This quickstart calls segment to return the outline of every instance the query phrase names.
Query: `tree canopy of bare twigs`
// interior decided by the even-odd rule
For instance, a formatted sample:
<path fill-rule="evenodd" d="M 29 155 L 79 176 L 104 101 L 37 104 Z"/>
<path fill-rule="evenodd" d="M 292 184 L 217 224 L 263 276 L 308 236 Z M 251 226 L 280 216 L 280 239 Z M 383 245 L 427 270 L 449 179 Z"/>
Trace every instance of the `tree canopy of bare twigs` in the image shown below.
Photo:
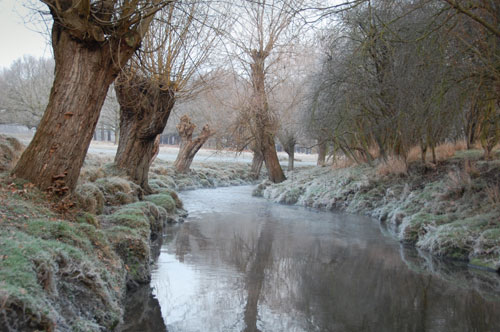
<path fill-rule="evenodd" d="M 277 116 L 269 106 L 269 94 L 275 79 L 272 74 L 273 67 L 286 54 L 291 42 L 299 36 L 302 26 L 298 20 L 298 14 L 305 2 L 301 0 L 273 0 L 271 1 L 237 2 L 236 7 L 241 14 L 241 19 L 234 26 L 230 36 L 231 40 L 231 53 L 236 61 L 235 65 L 248 80 L 252 93 L 246 106 L 240 112 L 241 133 L 247 136 L 245 146 L 250 147 L 254 152 L 254 158 L 262 158 L 266 165 L 270 180 L 274 182 L 282 182 L 285 177 L 278 160 L 275 147 L 275 138 L 279 125 Z"/>
<path fill-rule="evenodd" d="M 172 2 L 159 11 L 148 32 L 143 39 L 141 48 L 131 62 L 120 74 L 116 82 L 116 91 L 121 110 L 120 121 L 120 138 L 115 163 L 119 168 L 125 169 L 131 178 L 139 184 L 147 192 L 151 191 L 147 183 L 147 175 L 156 150 L 157 138 L 164 130 L 177 98 L 187 98 L 198 92 L 204 85 L 204 78 L 209 67 L 203 67 L 219 40 L 218 32 L 225 23 L 221 16 L 216 14 L 209 5 L 202 1 Z"/>

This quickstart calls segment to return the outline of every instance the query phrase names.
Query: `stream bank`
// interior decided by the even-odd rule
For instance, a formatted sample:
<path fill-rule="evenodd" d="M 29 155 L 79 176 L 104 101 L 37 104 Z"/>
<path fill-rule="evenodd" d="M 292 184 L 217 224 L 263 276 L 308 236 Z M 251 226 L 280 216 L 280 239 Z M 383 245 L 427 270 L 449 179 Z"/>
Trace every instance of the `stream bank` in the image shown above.
<path fill-rule="evenodd" d="M 273 184 L 268 181 L 261 182 L 253 194 L 284 204 L 294 204 L 323 210 L 336 211 L 368 215 L 378 220 L 388 228 L 400 241 L 438 256 L 466 262 L 474 266 L 500 271 L 500 160 L 485 161 L 480 159 L 480 152 L 468 151 L 459 151 L 455 156 L 432 167 L 417 162 L 410 165 L 407 174 L 378 174 L 376 168 L 366 165 L 360 165 L 339 169 L 323 167 L 304 168 L 288 173 L 288 180 L 279 184 Z"/>
<path fill-rule="evenodd" d="M 143 285 L 148 284 L 151 278 L 151 264 L 158 252 L 166 223 L 180 222 L 187 214 L 175 191 L 205 187 L 225 186 L 250 182 L 249 167 L 243 164 L 221 165 L 205 164 L 194 164 L 191 174 L 178 174 L 166 163 L 157 163 L 151 168 L 151 185 L 156 191 L 154 195 L 144 196 L 140 188 L 121 174 L 108 163 L 111 159 L 89 155 L 82 170 L 78 186 L 72 199 L 58 203 L 26 181 L 9 177 L 9 171 L 22 151 L 22 145 L 15 139 L 0 137 L 2 156 L 0 163 L 0 287 L 0 331 L 106 331 L 115 330 L 122 320 L 128 290 L 134 289 L 144 292 Z"/>

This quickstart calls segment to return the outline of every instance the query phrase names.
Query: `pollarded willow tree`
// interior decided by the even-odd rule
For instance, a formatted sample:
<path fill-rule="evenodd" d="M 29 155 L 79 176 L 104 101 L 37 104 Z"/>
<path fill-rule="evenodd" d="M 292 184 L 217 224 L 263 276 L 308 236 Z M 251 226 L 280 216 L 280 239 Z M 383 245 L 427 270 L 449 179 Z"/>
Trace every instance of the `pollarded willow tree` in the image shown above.
<path fill-rule="evenodd" d="M 182 173 L 188 172 L 196 154 L 205 143 L 214 133 L 208 124 L 204 125 L 201 131 L 197 137 L 193 140 L 193 134 L 196 126 L 187 115 L 182 116 L 178 125 L 176 126 L 181 138 L 181 141 L 178 155 L 174 163 L 175 170 Z"/>
<path fill-rule="evenodd" d="M 55 61 L 55 76 L 47 107 L 34 138 L 22 155 L 12 174 L 30 181 L 42 189 L 53 189 L 57 180 L 58 192 L 63 193 L 74 189 L 104 101 L 109 87 L 118 73 L 138 48 L 156 12 L 172 1 L 168 0 L 41 0 L 48 8 L 53 21 L 51 37 Z"/>
<path fill-rule="evenodd" d="M 201 88 L 203 81 L 202 66 L 214 49 L 218 40 L 217 32 L 224 23 L 210 5 L 202 1 L 192 1 L 190 2 L 176 2 L 165 6 L 155 18 L 148 33 L 143 40 L 141 49 L 131 62 L 120 74 L 115 84 L 116 93 L 120 107 L 120 137 L 115 162 L 116 166 L 126 171 L 133 181 L 140 185 L 147 194 L 153 192 L 148 184 L 148 173 L 159 144 L 158 137 L 164 130 L 176 100 L 186 98 L 194 94 Z"/>
<path fill-rule="evenodd" d="M 268 1 L 260 0 L 258 1 L 243 1 L 237 2 L 238 11 L 242 11 L 239 19 L 232 32 L 232 39 L 235 50 L 234 55 L 237 59 L 249 78 L 252 93 L 248 105 L 242 111 L 246 113 L 241 117 L 247 120 L 243 124 L 251 134 L 252 142 L 248 145 L 255 151 L 254 158 L 263 158 L 271 181 L 277 183 L 286 179 L 278 159 L 275 144 L 275 139 L 279 124 L 278 118 L 269 105 L 269 92 L 271 88 L 268 83 L 270 71 L 275 63 L 286 53 L 287 45 L 299 35 L 300 27 L 297 21 L 297 14 L 304 4 L 304 0 L 274 0 Z"/>

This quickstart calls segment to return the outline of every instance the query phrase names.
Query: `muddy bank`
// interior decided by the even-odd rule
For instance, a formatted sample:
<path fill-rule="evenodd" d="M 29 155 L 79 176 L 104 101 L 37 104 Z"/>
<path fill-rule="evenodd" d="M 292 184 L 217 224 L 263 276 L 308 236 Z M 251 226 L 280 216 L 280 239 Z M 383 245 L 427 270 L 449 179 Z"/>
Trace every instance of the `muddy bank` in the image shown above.
<path fill-rule="evenodd" d="M 151 175 L 152 185 L 157 193 L 145 197 L 139 187 L 125 178 L 108 164 L 109 159 L 91 156 L 87 158 L 79 184 L 73 197 L 62 204 L 50 200 L 46 193 L 41 192 L 25 181 L 11 178 L 8 172 L 21 151 L 16 141 L 2 139 L 2 150 L 7 151 L 0 175 L 0 289 L 0 331 L 110 331 L 116 329 L 122 320 L 128 291 L 135 289 L 144 290 L 151 277 L 151 263 L 156 257 L 166 222 L 181 222 L 187 214 L 175 191 L 205 186 L 229 185 L 249 181 L 247 165 L 236 165 L 226 168 L 220 165 L 201 167 L 186 175 L 172 173 L 167 165 L 155 166 Z"/>
<path fill-rule="evenodd" d="M 272 184 L 266 181 L 260 184 L 254 191 L 254 195 L 261 196 L 283 204 L 294 204 L 326 210 L 365 214 L 377 219 L 386 226 L 400 241 L 439 256 L 468 262 L 473 265 L 500 271 L 500 160 L 487 161 L 479 160 L 479 155 L 465 150 L 462 154 L 441 163 L 436 167 L 425 166 L 419 163 L 411 164 L 407 175 L 378 175 L 374 167 L 362 165 L 341 169 L 314 167 L 288 173 L 288 180 L 280 184 Z"/>

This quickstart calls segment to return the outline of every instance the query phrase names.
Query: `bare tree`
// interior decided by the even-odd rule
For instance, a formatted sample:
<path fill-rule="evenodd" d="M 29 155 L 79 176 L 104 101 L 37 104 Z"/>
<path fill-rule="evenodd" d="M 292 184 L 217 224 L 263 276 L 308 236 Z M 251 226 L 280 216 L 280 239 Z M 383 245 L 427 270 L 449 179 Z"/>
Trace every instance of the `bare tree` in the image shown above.
<path fill-rule="evenodd" d="M 457 51 L 444 30 L 430 30 L 429 21 L 437 25 L 447 25 L 447 16 L 440 15 L 442 7 L 424 3 L 407 3 L 403 1 L 379 1 L 376 6 L 370 3 L 344 14 L 337 33 L 332 33 L 332 37 L 311 99 L 311 120 L 320 125 L 318 131 L 324 133 L 324 138 L 332 143 L 333 149 L 357 161 L 370 161 L 377 155 L 371 153 L 376 150 L 384 159 L 390 154 L 406 160 L 410 147 L 421 144 L 424 154 L 428 147 L 432 150 L 434 162 L 436 145 L 452 135 L 461 116 L 455 116 L 460 109 L 459 91 L 456 82 L 460 80 L 456 70 L 450 64 L 450 54 Z"/>
<path fill-rule="evenodd" d="M 53 80 L 54 74 L 54 63 L 52 59 L 47 59 L 43 58 L 37 59 L 31 56 L 25 56 L 15 61 L 8 69 L 3 69 L 0 75 L 0 109 L 2 109 L 0 116 L 0 123 L 8 124 L 10 123 L 24 125 L 29 128 L 33 128 L 37 127 L 43 114 L 48 102 L 50 91 L 50 86 Z"/>
<path fill-rule="evenodd" d="M 193 140 L 193 135 L 196 125 L 192 123 L 190 118 L 186 115 L 182 116 L 178 125 L 177 126 L 178 131 L 181 138 L 181 142 L 178 155 L 174 163 L 174 167 L 178 172 L 185 173 L 190 170 L 190 166 L 196 154 L 206 141 L 215 133 L 210 129 L 209 125 L 205 125 L 202 129 L 197 138 Z"/>
<path fill-rule="evenodd" d="M 120 138 L 115 163 L 120 168 L 126 170 L 127 174 L 147 192 L 152 192 L 147 182 L 149 167 L 158 148 L 155 144 L 165 127 L 176 99 L 183 98 L 197 91 L 203 81 L 202 77 L 199 73 L 201 65 L 206 61 L 218 39 L 216 31 L 221 22 L 209 6 L 201 1 L 171 3 L 160 11 L 143 41 L 142 49 L 127 69 L 122 72 L 116 82 L 116 91 L 120 107 Z"/>
<path fill-rule="evenodd" d="M 119 135 L 120 113 L 120 106 L 118 102 L 115 90 L 113 85 L 111 85 L 103 105 L 100 116 L 99 121 L 97 126 L 103 128 L 108 134 L 108 141 L 111 141 L 110 134 L 112 132 L 114 136 L 114 144 L 118 144 Z"/>
<path fill-rule="evenodd" d="M 273 73 L 276 78 L 280 78 L 275 86 L 270 93 L 270 105 L 275 111 L 279 118 L 279 128 L 277 133 L 277 137 L 284 150 L 288 155 L 288 171 L 293 170 L 295 150 L 297 143 L 304 138 L 304 126 L 302 114 L 307 106 L 306 102 L 307 92 L 306 86 L 309 79 L 309 74 L 312 68 L 317 65 L 314 47 L 304 40 L 292 46 L 287 57 L 282 58 Z"/>
<path fill-rule="evenodd" d="M 48 104 L 35 136 L 21 157 L 13 171 L 15 176 L 29 180 L 42 189 L 52 187 L 55 181 L 64 182 L 64 191 L 72 191 L 75 186 L 105 98 L 109 87 L 120 70 L 139 47 L 156 12 L 172 1 L 162 0 L 113 1 L 109 0 L 41 0 L 47 7 L 53 20 L 52 31 L 52 44 L 55 60 L 55 77 Z"/>
<path fill-rule="evenodd" d="M 241 117 L 247 121 L 243 122 L 252 134 L 253 142 L 249 145 L 255 150 L 260 152 L 265 162 L 270 181 L 280 182 L 286 179 L 280 166 L 275 147 L 275 137 L 279 126 L 277 117 L 269 106 L 269 92 L 271 88 L 268 81 L 271 68 L 282 55 L 286 53 L 286 44 L 296 38 L 300 30 L 296 23 L 297 14 L 303 4 L 302 0 L 273 0 L 267 1 L 238 2 L 238 7 L 241 12 L 240 19 L 234 27 L 232 41 L 236 49 L 234 53 L 248 76 L 252 93 L 248 106 L 243 111 L 249 113 Z"/>

